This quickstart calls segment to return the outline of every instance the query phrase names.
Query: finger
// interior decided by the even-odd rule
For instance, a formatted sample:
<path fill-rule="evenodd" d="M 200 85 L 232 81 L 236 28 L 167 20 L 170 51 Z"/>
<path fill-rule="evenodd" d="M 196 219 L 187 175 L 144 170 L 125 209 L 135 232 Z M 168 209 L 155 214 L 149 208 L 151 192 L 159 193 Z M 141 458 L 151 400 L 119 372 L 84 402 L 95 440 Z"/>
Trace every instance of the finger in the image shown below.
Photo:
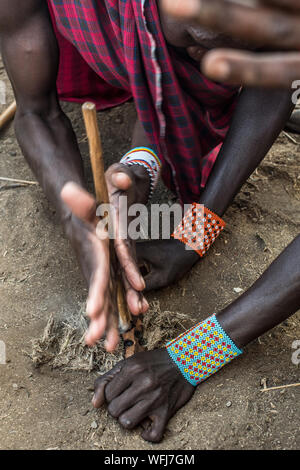
<path fill-rule="evenodd" d="M 127 279 L 130 284 L 135 290 L 139 291 L 143 291 L 145 288 L 145 282 L 140 272 L 131 247 L 128 242 L 126 244 L 126 241 L 121 239 L 116 239 L 114 244 L 116 253 L 121 266 L 125 273 Z"/>
<path fill-rule="evenodd" d="M 146 398 L 150 405 L 156 401 L 159 397 L 160 391 L 153 390 L 153 386 L 147 379 L 146 374 L 139 376 L 139 381 L 132 382 L 134 383 L 122 393 L 115 397 L 110 403 L 108 410 L 113 417 L 117 418 L 127 410 L 133 408 L 137 403 Z M 147 415 L 143 415 L 141 419 L 145 419 L 143 418 Z"/>
<path fill-rule="evenodd" d="M 202 25 L 242 40 L 249 41 L 253 44 L 283 48 L 300 48 L 300 18 L 296 15 L 290 15 L 282 11 L 262 7 L 256 8 L 252 8 L 235 3 L 227 2 L 225 6 L 223 0 L 187 0 L 184 2 L 174 2 L 175 5 L 171 6 L 172 0 L 164 0 L 164 5 L 172 15 L 182 17 L 188 18 Z"/>
<path fill-rule="evenodd" d="M 103 310 L 100 312 L 99 316 L 91 321 L 88 331 L 85 338 L 86 343 L 90 346 L 94 346 L 98 340 L 100 340 L 104 335 L 106 333 L 105 347 L 108 352 L 113 352 L 116 348 L 119 342 L 119 335 L 117 314 L 114 310 L 114 306 L 110 301 L 108 297 L 106 297 Z"/>
<path fill-rule="evenodd" d="M 296 10 L 295 11 L 300 9 L 300 3 L 294 0 L 260 0 L 262 4 L 263 3 L 269 5 L 270 7 L 274 7 L 274 6 L 284 9 Z"/>
<path fill-rule="evenodd" d="M 164 432 L 168 422 L 168 411 L 166 406 L 162 406 L 153 412 L 149 417 L 152 422 L 149 428 L 148 428 L 142 432 L 141 437 L 147 441 L 154 442 L 159 442 L 162 440 Z"/>
<path fill-rule="evenodd" d="M 92 400 L 92 405 L 93 403 L 94 408 L 100 408 L 105 402 L 105 388 L 107 384 L 108 382 L 109 384 L 109 379 L 103 379 L 105 380 L 101 381 L 95 390 Z"/>
<path fill-rule="evenodd" d="M 141 313 L 143 314 L 147 313 L 147 312 L 149 309 L 149 304 L 147 300 L 143 295 L 142 297 L 142 308 Z"/>
<path fill-rule="evenodd" d="M 128 281 L 135 290 L 140 291 L 144 290 L 145 284 L 136 262 L 135 255 L 135 251 L 131 242 L 122 238 L 122 232 L 120 231 L 122 227 L 119 227 L 119 217 L 116 215 L 115 224 L 115 250 L 121 266 L 124 271 Z M 117 189 L 124 191 L 130 188 L 132 184 L 132 179 L 130 174 L 128 174 L 129 168 L 119 164 L 111 166 L 107 173 L 108 188 L 112 198 L 113 192 Z M 118 204 L 117 214 L 123 208 L 119 206 L 119 202 Z"/>
<path fill-rule="evenodd" d="M 149 429 L 152 423 L 151 419 L 148 417 L 146 417 L 140 424 L 143 429 L 145 430 Z"/>
<path fill-rule="evenodd" d="M 132 288 L 127 279 L 124 273 L 123 274 L 123 283 L 126 293 L 126 301 L 129 309 L 132 314 L 136 316 L 137 315 L 146 313 L 149 308 L 149 305 L 142 293 L 138 292 Z"/>
<path fill-rule="evenodd" d="M 104 335 L 106 330 L 107 323 L 107 319 L 105 314 L 103 314 L 98 318 L 96 319 L 91 321 L 89 328 L 85 336 L 85 341 L 87 345 L 91 347 L 95 345 L 97 341 L 101 339 Z"/>
<path fill-rule="evenodd" d="M 132 429 L 139 425 L 145 418 L 149 413 L 156 401 L 159 395 L 158 391 L 153 393 L 149 395 L 144 399 L 139 401 L 133 406 L 120 415 L 118 420 L 121 425 L 126 429 Z"/>
<path fill-rule="evenodd" d="M 117 347 L 119 343 L 120 337 L 118 326 L 118 320 L 116 312 L 109 311 L 111 312 L 108 312 L 109 317 L 108 318 L 108 324 L 106 337 L 105 344 L 105 348 L 107 352 L 114 352 Z M 110 309 L 113 309 L 113 306 L 111 304 Z"/>
<path fill-rule="evenodd" d="M 77 184 L 73 182 L 67 182 L 64 186 L 61 192 L 61 197 L 67 206 L 71 209 L 72 213 L 80 219 L 86 222 L 94 224 L 96 223 L 96 202 L 93 196 Z"/>
<path fill-rule="evenodd" d="M 108 330 L 105 342 L 105 347 L 106 351 L 111 353 L 115 351 L 119 343 L 120 339 L 118 328 L 114 327 L 113 327 Z"/>
<path fill-rule="evenodd" d="M 105 299 L 107 298 L 109 287 L 110 271 L 110 267 L 109 248 L 105 254 L 102 246 L 99 242 L 94 240 L 98 249 L 97 258 L 97 263 L 98 267 L 93 274 L 91 279 L 86 309 L 87 314 L 91 319 L 95 319 L 99 316 L 102 311 L 104 307 Z M 102 252 L 102 256 L 100 256 L 100 249 Z"/>
<path fill-rule="evenodd" d="M 115 376 L 120 373 L 124 364 L 124 361 L 121 361 L 112 369 L 106 373 L 96 379 L 94 387 L 94 395 L 92 401 L 92 403 L 95 408 L 99 408 L 103 405 L 106 400 L 105 393 L 105 388 L 108 383 L 112 381 Z"/>
<path fill-rule="evenodd" d="M 122 368 L 118 374 L 116 374 L 112 381 L 108 385 L 105 391 L 106 400 L 109 403 L 125 391 L 129 387 L 130 387 L 132 383 L 134 378 L 134 374 L 127 368 L 122 367 Z M 127 364 L 127 362 L 123 360 L 123 364 Z"/>
<path fill-rule="evenodd" d="M 198 4 L 199 0 L 162 0 L 162 5 L 164 10 L 171 15 L 175 17 L 186 19 L 187 18 L 197 19 L 199 8 Z"/>
<path fill-rule="evenodd" d="M 223 49 L 225 50 L 217 50 L 207 53 L 204 58 L 202 64 L 202 72 L 213 80 L 224 81 L 229 84 L 241 84 L 247 86 L 278 87 L 286 87 L 290 88 L 293 81 L 299 79 L 300 73 L 300 58 L 298 53 L 276 53 L 261 54 Z"/>
<path fill-rule="evenodd" d="M 130 311 L 133 315 L 139 315 L 141 308 L 140 297 L 140 293 L 133 289 L 131 285 L 130 285 L 124 272 L 122 272 L 123 285 L 126 293 L 126 299 L 127 305 Z"/>

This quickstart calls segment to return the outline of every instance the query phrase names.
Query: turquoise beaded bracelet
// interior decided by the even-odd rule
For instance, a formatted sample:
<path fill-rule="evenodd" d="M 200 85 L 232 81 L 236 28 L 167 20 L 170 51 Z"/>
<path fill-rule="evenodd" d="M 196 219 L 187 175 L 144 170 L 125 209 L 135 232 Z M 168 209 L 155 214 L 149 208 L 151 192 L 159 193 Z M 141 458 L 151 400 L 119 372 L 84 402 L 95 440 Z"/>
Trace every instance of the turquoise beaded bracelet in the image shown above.
<path fill-rule="evenodd" d="M 182 334 L 177 338 L 167 344 L 166 348 L 170 356 L 180 370 L 185 379 L 190 382 L 195 387 L 222 368 L 222 367 L 241 354 L 243 352 L 234 343 L 223 329 L 217 319 L 215 314 Z"/>

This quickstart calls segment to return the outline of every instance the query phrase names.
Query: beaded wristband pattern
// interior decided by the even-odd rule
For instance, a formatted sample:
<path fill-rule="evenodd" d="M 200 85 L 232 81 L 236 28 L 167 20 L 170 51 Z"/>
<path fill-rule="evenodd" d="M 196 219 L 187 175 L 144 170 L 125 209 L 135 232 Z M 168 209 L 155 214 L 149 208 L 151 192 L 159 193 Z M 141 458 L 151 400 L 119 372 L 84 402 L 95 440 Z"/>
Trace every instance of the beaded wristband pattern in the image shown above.
<path fill-rule="evenodd" d="M 187 381 L 196 386 L 218 371 L 236 357 L 242 354 L 242 350 L 238 348 L 223 329 L 214 314 L 204 321 L 195 326 L 167 344 L 166 348 L 170 356 L 181 372 Z"/>
<path fill-rule="evenodd" d="M 160 173 L 161 167 L 161 163 L 157 155 L 151 149 L 144 147 L 140 147 L 131 150 L 120 159 L 120 163 L 130 166 L 134 165 L 138 165 L 143 166 L 147 170 L 150 177 L 150 191 L 149 200 L 152 196 L 158 181 Z"/>
<path fill-rule="evenodd" d="M 205 207 L 201 204 L 193 203 L 190 208 L 186 213 L 183 219 L 172 235 L 173 238 L 181 241 L 197 252 L 202 258 L 209 249 L 226 225 L 226 223 L 217 215 Z"/>

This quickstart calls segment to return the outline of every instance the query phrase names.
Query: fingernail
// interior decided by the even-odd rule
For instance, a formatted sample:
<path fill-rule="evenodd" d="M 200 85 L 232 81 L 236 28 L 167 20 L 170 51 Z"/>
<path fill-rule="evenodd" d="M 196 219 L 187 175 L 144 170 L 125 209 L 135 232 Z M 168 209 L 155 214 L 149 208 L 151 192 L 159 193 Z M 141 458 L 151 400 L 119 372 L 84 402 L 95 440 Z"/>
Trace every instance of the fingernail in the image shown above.
<path fill-rule="evenodd" d="M 92 345 L 93 347 L 94 341 L 90 333 L 88 331 L 85 336 L 85 341 L 87 345 L 91 347 Z"/>
<path fill-rule="evenodd" d="M 197 14 L 199 11 L 201 7 L 201 0 L 164 0 L 163 5 L 164 3 L 164 8 L 172 14 L 185 17 L 189 16 L 193 16 Z"/>
<path fill-rule="evenodd" d="M 86 303 L 86 313 L 89 315 L 90 310 L 91 306 L 91 301 L 89 298 Z"/>
<path fill-rule="evenodd" d="M 112 352 L 113 350 L 110 344 L 107 340 L 105 340 L 104 345 L 105 350 L 108 352 Z"/>
<path fill-rule="evenodd" d="M 86 312 L 87 316 L 91 318 L 92 320 L 95 316 L 94 300 L 92 299 L 91 299 L 87 301 L 86 308 Z"/>
<path fill-rule="evenodd" d="M 200 0 L 186 0 L 179 2 L 181 3 L 181 7 L 184 9 L 184 13 L 189 16 L 193 16 L 197 14 L 200 10 L 202 6 L 202 1 Z"/>
<path fill-rule="evenodd" d="M 217 63 L 210 67 L 211 72 L 219 79 L 223 80 L 228 79 L 231 73 L 231 68 L 229 63 L 224 61 L 218 61 Z"/>
<path fill-rule="evenodd" d="M 146 287 L 145 281 L 143 277 L 141 275 L 140 277 L 140 281 L 143 287 L 144 290 Z"/>

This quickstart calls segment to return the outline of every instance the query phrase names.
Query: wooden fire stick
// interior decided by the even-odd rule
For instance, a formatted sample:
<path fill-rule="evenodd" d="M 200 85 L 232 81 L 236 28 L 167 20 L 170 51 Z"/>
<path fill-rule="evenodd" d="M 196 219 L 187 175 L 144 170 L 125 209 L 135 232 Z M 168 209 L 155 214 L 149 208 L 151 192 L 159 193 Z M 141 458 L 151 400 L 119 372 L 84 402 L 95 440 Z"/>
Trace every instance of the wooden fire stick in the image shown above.
<path fill-rule="evenodd" d="M 100 134 L 97 122 L 97 118 L 96 107 L 94 103 L 87 102 L 82 106 L 82 110 L 89 143 L 90 156 L 92 168 L 96 197 L 98 203 L 109 203 L 109 198 L 105 176 L 102 146 Z M 138 340 L 138 335 L 141 329 L 141 321 L 138 319 L 135 325 L 128 309 L 125 296 L 125 292 L 120 272 L 118 263 L 112 241 L 110 241 L 111 245 L 111 261 L 117 276 L 117 302 L 119 314 L 119 320 L 120 330 L 123 335 L 125 350 L 125 359 L 142 350 Z"/>
<path fill-rule="evenodd" d="M 16 112 L 16 101 L 14 101 L 0 116 L 0 130 L 12 119 L 13 119 Z"/>

